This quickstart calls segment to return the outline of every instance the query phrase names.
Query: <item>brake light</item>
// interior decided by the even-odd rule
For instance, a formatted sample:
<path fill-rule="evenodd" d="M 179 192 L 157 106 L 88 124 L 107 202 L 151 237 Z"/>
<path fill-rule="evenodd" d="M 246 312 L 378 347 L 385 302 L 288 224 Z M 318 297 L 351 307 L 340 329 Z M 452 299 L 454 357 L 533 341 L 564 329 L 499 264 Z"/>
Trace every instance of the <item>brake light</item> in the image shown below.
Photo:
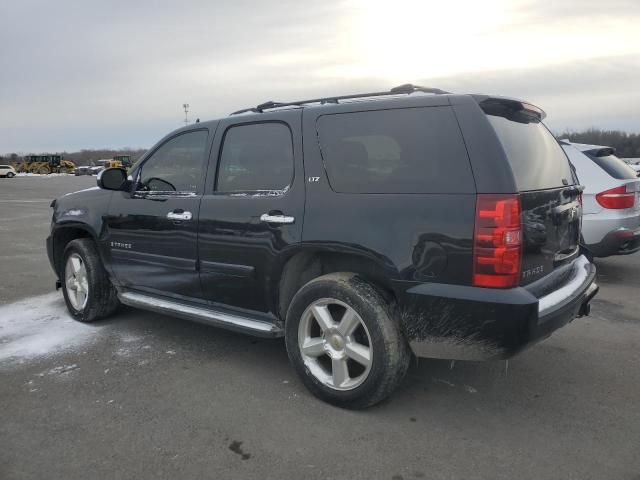
<path fill-rule="evenodd" d="M 634 206 L 636 195 L 635 191 L 631 191 L 628 189 L 631 185 L 621 186 L 607 190 L 597 194 L 596 197 L 597 202 L 603 207 L 607 209 L 624 209 L 631 208 Z"/>
<path fill-rule="evenodd" d="M 520 276 L 522 251 L 522 233 L 520 199 L 518 195 L 512 194 L 477 194 L 473 257 L 474 267 L 472 284 L 479 287 L 502 288 L 510 288 L 518 285 Z"/>

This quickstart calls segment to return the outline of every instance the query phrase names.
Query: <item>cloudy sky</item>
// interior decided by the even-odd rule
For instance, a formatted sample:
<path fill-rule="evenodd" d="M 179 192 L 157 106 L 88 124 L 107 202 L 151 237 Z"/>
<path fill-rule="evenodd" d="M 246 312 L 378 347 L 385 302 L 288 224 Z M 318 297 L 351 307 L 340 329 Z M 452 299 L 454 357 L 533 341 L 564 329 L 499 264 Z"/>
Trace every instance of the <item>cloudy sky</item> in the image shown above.
<path fill-rule="evenodd" d="M 640 0 L 467 0 L 390 0 L 265 1 L 261 0 L 109 1 L 87 0 L 0 0 L 0 152 L 68 151 L 97 147 L 148 147 L 183 121 L 182 103 L 191 104 L 190 118 L 212 119 L 267 100 L 288 100 L 383 89 L 407 82 L 458 92 L 494 93 L 526 98 L 547 110 L 549 126 L 556 131 L 594 126 L 640 132 Z"/>

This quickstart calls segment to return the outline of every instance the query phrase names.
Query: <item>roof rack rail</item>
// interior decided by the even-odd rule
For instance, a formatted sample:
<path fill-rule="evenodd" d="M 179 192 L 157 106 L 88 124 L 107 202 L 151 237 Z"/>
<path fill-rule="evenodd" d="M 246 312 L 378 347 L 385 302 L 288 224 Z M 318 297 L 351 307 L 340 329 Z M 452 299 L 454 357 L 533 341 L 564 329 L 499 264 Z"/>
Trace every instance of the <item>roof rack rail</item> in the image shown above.
<path fill-rule="evenodd" d="M 426 87 L 409 84 L 404 84 L 390 89 L 389 91 L 365 93 L 305 100 L 289 102 L 284 102 L 268 101 L 251 108 L 241 109 L 230 114 L 233 115 L 250 112 L 257 113 L 261 113 L 269 109 L 291 106 L 302 106 L 313 103 L 325 104 L 330 103 L 338 104 L 340 100 L 345 100 L 370 97 L 404 94 L 408 95 L 415 92 L 429 93 L 438 95 L 441 94 L 449 94 L 449 92 L 436 88 Z"/>

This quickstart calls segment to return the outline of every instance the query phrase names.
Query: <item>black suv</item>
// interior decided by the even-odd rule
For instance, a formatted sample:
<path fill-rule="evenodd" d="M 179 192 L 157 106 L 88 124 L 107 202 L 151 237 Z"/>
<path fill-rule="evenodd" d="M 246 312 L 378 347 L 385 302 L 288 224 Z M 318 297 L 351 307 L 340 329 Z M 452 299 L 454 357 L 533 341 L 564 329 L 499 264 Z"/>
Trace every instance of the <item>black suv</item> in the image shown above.
<path fill-rule="evenodd" d="M 51 204 L 54 209 L 48 254 L 71 315 L 81 321 L 93 321 L 113 313 L 120 303 L 256 335 L 285 338 L 289 358 L 306 386 L 317 396 L 338 406 L 366 408 L 388 396 L 403 378 L 411 356 L 474 360 L 508 358 L 589 310 L 589 300 L 596 294 L 595 268 L 580 251 L 581 191 L 562 148 L 543 124 L 544 111 L 526 102 L 499 97 L 449 94 L 440 90 L 405 85 L 389 91 L 285 103 L 269 102 L 222 119 L 190 125 L 169 134 L 143 156 L 130 171 L 107 169 L 97 178 L 99 187 L 60 197 Z"/>

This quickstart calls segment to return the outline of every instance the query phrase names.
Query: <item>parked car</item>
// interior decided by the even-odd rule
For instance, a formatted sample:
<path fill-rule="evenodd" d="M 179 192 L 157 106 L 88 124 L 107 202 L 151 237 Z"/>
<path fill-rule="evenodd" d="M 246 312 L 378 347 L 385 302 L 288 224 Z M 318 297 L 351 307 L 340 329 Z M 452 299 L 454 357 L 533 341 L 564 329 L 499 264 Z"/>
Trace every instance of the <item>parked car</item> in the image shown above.
<path fill-rule="evenodd" d="M 97 175 L 106 168 L 103 166 L 92 166 L 94 167 L 90 167 L 90 174 L 93 175 Z"/>
<path fill-rule="evenodd" d="M 622 160 L 633 169 L 634 169 L 640 178 L 640 159 L 638 158 L 624 158 L 620 160 Z"/>
<path fill-rule="evenodd" d="M 16 176 L 16 171 L 13 166 L 9 165 L 0 165 L 0 177 L 12 178 Z"/>
<path fill-rule="evenodd" d="M 91 175 L 92 174 L 91 167 L 87 166 L 79 166 L 75 168 L 74 173 L 75 176 Z"/>
<path fill-rule="evenodd" d="M 62 196 L 54 201 L 51 235 L 47 239 L 48 255 L 71 316 L 83 322 L 110 316 L 120 303 L 260 336 L 284 337 L 289 358 L 304 384 L 317 396 L 341 407 L 362 408 L 377 403 L 391 393 L 406 373 L 410 356 L 480 360 L 510 357 L 588 311 L 591 298 L 596 294 L 595 267 L 580 250 L 580 192 L 565 154 L 542 122 L 544 111 L 524 101 L 484 95 L 452 95 L 440 90 L 405 85 L 389 91 L 286 103 L 268 102 L 221 119 L 189 125 L 169 134 L 142 156 L 129 173 L 119 168 L 106 169 L 97 178 L 99 188 Z"/>
<path fill-rule="evenodd" d="M 580 144 L 562 140 L 563 147 L 575 169 L 580 181 L 585 187 L 583 194 L 583 216 L 582 235 L 585 246 L 594 257 L 602 257 L 635 253 L 640 249 L 640 179 L 631 167 L 615 156 L 615 150 L 611 147 Z"/>

